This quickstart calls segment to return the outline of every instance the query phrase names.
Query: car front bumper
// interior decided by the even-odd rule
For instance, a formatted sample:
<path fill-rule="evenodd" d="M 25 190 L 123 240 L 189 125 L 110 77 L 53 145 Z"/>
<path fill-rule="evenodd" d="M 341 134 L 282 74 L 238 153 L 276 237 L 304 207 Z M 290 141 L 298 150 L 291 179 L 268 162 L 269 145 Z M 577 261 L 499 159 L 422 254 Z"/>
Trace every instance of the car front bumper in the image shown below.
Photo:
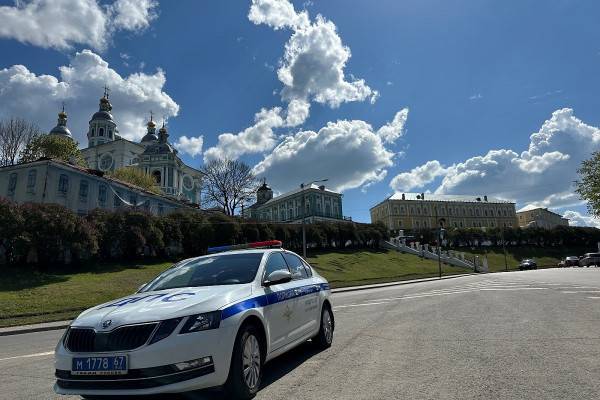
<path fill-rule="evenodd" d="M 71 353 L 63 345 L 62 340 L 57 346 L 55 354 L 56 382 L 54 386 L 55 393 L 70 395 L 143 395 L 184 392 L 223 385 L 228 377 L 231 356 L 236 333 L 233 327 L 227 324 L 223 324 L 217 329 L 185 334 L 173 334 L 165 339 L 150 345 L 146 345 L 131 351 L 109 353 Z M 100 357 L 110 355 L 128 355 L 128 374 L 113 376 L 71 375 L 71 366 L 73 357 Z M 198 359 L 206 360 L 201 365 L 183 370 L 176 369 L 175 364 Z M 211 362 L 206 362 L 209 356 Z"/>

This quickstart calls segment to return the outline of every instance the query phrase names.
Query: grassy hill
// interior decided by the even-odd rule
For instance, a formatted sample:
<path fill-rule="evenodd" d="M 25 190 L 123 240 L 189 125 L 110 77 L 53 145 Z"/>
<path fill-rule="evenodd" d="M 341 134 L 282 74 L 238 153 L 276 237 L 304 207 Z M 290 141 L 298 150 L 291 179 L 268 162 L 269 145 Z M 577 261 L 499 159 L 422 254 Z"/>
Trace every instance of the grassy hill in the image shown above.
<path fill-rule="evenodd" d="M 73 318 L 82 310 L 97 304 L 135 292 L 140 285 L 150 280 L 172 264 L 165 261 L 145 264 L 105 264 L 89 267 L 79 273 L 52 274 L 33 272 L 23 269 L 13 269 L 4 271 L 0 280 L 0 327 Z M 395 252 L 359 250 L 315 254 L 308 259 L 320 273 L 328 279 L 333 287 L 367 284 L 437 276 L 438 270 L 437 261 L 422 260 L 418 257 Z M 443 266 L 444 274 L 469 272 L 459 268 Z"/>

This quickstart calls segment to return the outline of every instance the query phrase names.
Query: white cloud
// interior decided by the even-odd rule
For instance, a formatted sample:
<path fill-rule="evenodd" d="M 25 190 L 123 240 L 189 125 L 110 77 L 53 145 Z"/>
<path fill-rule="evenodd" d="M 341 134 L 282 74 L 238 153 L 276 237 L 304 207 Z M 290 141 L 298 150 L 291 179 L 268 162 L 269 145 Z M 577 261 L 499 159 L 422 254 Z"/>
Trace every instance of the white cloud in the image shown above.
<path fill-rule="evenodd" d="M 156 10 L 158 3 L 153 0 L 116 0 L 110 7 L 112 21 L 114 28 L 118 29 L 138 31 L 147 28 L 153 20 L 157 18 Z"/>
<path fill-rule="evenodd" d="M 453 194 L 470 194 L 474 193 L 493 195 L 516 201 L 520 204 L 534 203 L 549 207 L 564 207 L 582 203 L 574 193 L 573 181 L 577 179 L 577 170 L 583 160 L 589 158 L 592 152 L 600 149 L 600 129 L 586 124 L 574 116 L 572 109 L 565 108 L 554 111 L 550 119 L 545 121 L 539 131 L 531 135 L 528 149 L 520 153 L 508 149 L 490 150 L 487 154 L 474 157 L 447 167 L 442 182 L 435 192 Z"/>
<path fill-rule="evenodd" d="M 205 162 L 217 158 L 235 159 L 246 153 L 259 153 L 273 148 L 276 144 L 276 137 L 273 129 L 284 125 L 284 121 L 281 115 L 281 108 L 276 107 L 269 109 L 263 109 L 255 115 L 255 123 L 237 134 L 227 133 L 219 135 L 217 145 L 208 149 L 204 154 L 204 158 Z"/>
<path fill-rule="evenodd" d="M 388 123 L 380 128 L 377 132 L 382 139 L 385 143 L 394 143 L 404 132 L 404 127 L 408 117 L 409 109 L 405 108 L 397 112 L 392 122 Z"/>
<path fill-rule="evenodd" d="M 368 185 L 386 178 L 387 170 L 393 163 L 394 154 L 385 148 L 380 137 L 367 122 L 357 120 L 342 120 L 335 122 L 330 122 L 317 132 L 306 130 L 287 137 L 260 162 L 253 168 L 256 175 L 266 177 L 272 186 L 281 191 L 285 191 L 294 188 L 301 183 L 317 178 L 328 178 L 327 186 L 340 191 Z"/>
<path fill-rule="evenodd" d="M 569 210 L 564 212 L 563 217 L 569 219 L 569 226 L 586 226 L 600 228 L 600 221 L 592 216 L 585 215 L 577 211 Z"/>
<path fill-rule="evenodd" d="M 284 56 L 276 73 L 284 86 L 281 92 L 282 101 L 288 103 L 286 111 L 279 107 L 264 109 L 255 115 L 255 124 L 236 134 L 226 133 L 219 135 L 218 143 L 206 151 L 204 155 L 205 161 L 219 157 L 236 158 L 245 154 L 260 153 L 273 149 L 278 142 L 274 130 L 278 128 L 300 126 L 309 117 L 311 101 L 327 104 L 331 107 L 336 107 L 345 102 L 370 100 L 374 102 L 379 93 L 367 86 L 363 79 L 346 80 L 344 70 L 346 63 L 350 56 L 350 49 L 343 44 L 334 24 L 319 15 L 312 22 L 307 11 L 296 12 L 292 3 L 286 0 L 253 0 L 248 15 L 249 20 L 256 24 L 265 24 L 276 30 L 286 28 L 294 31 L 285 46 Z"/>
<path fill-rule="evenodd" d="M 62 101 L 66 102 L 68 117 L 68 125 L 74 136 L 83 146 L 87 145 L 86 135 L 90 118 L 98 109 L 98 102 L 105 84 L 111 88 L 110 99 L 113 106 L 113 114 L 121 135 L 128 139 L 139 140 L 145 133 L 144 125 L 149 109 L 166 118 L 178 115 L 179 106 L 163 89 L 167 78 L 161 69 L 152 74 L 135 73 L 122 77 L 98 55 L 89 50 L 84 50 L 75 54 L 69 65 L 59 67 L 60 76 L 46 75 L 37 75 L 21 64 L 0 70 L 0 117 L 13 116 L 23 117 L 36 123 L 45 131 L 49 131 L 56 123 L 56 116 Z"/>
<path fill-rule="evenodd" d="M 105 7 L 101 5 L 95 0 L 32 0 L 26 2 L 18 1 L 15 6 L 0 6 L 0 38 L 12 39 L 44 48 L 69 49 L 77 44 L 90 46 L 98 50 L 105 49 L 114 31 L 119 30 L 137 31 L 147 27 L 156 14 L 154 10 L 157 5 L 153 0 L 118 0 Z"/>
<path fill-rule="evenodd" d="M 174 146 L 179 152 L 187 154 L 193 157 L 202 154 L 202 151 L 204 139 L 203 136 L 193 137 L 188 137 L 184 135 L 179 137 L 177 141 L 173 143 Z"/>
<path fill-rule="evenodd" d="M 413 189 L 422 187 L 434 181 L 436 178 L 445 174 L 447 170 L 436 160 L 432 160 L 423 165 L 416 167 L 409 172 L 405 172 L 397 175 L 391 180 L 390 185 L 391 188 L 398 192 L 409 192 Z"/>
<path fill-rule="evenodd" d="M 286 0 L 253 0 L 248 16 L 249 20 L 255 24 L 265 24 L 277 30 L 284 28 L 295 28 L 300 26 L 304 26 L 309 24 L 308 14 L 305 12 L 297 13 L 291 3 Z"/>
<path fill-rule="evenodd" d="M 483 98 L 484 97 L 480 94 L 482 93 L 478 93 L 471 95 L 469 98 L 469 100 L 473 101 L 475 100 L 479 100 Z"/>

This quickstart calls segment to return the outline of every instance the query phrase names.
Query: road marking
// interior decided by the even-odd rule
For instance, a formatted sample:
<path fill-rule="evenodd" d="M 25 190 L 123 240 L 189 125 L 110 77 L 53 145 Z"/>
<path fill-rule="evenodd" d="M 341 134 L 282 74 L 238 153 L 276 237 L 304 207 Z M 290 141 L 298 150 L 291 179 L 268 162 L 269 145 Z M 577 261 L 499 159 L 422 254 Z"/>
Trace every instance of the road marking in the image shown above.
<path fill-rule="evenodd" d="M 522 287 L 520 288 L 483 288 L 478 290 L 483 291 L 503 291 L 522 290 L 547 290 L 550 288 L 532 287 Z"/>
<path fill-rule="evenodd" d="M 583 290 L 579 291 L 562 291 L 562 293 L 566 294 L 583 293 L 600 293 L 600 291 L 596 290 L 597 291 L 586 291 Z"/>
<path fill-rule="evenodd" d="M 586 298 L 590 299 L 600 299 L 600 297 L 592 296 L 590 296 Z"/>
<path fill-rule="evenodd" d="M 4 358 L 0 358 L 0 361 L 10 360 L 14 359 L 27 358 L 38 357 L 52 355 L 54 354 L 54 351 L 49 351 L 51 352 L 45 352 L 32 354 L 16 356 Z"/>

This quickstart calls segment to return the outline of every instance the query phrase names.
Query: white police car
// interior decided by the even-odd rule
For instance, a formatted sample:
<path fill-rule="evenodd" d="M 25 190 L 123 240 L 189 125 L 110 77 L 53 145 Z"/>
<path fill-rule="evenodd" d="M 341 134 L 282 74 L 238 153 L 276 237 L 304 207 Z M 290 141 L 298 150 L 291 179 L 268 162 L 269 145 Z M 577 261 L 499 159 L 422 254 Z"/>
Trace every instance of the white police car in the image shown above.
<path fill-rule="evenodd" d="M 282 249 L 279 240 L 245 245 L 246 250 L 234 250 L 242 246 L 233 246 L 211 249 L 216 251 L 233 250 L 181 261 L 141 288 L 136 294 L 86 310 L 74 320 L 57 346 L 55 354 L 56 378 L 55 391 L 60 394 L 77 394 L 89 398 L 96 396 L 139 395 L 181 392 L 222 385 L 232 398 L 250 398 L 259 390 L 264 363 L 310 339 L 324 349 L 332 344 L 334 325 L 329 284 L 296 254 Z"/>

